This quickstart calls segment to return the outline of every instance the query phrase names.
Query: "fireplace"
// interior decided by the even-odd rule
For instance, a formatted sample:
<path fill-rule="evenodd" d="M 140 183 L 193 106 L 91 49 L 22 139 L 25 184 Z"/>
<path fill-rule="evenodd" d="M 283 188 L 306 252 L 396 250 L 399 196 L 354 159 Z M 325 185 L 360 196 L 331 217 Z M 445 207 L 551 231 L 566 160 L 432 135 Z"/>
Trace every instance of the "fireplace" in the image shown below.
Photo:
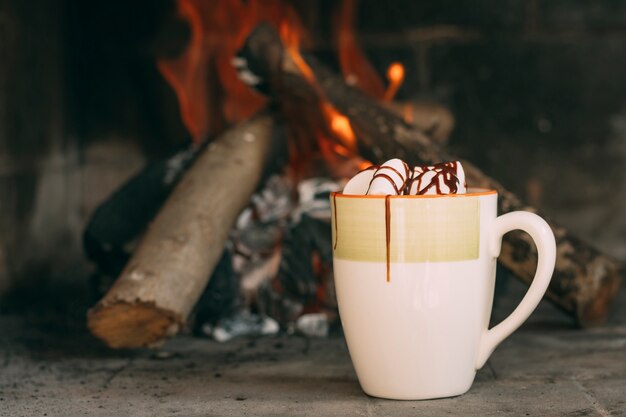
<path fill-rule="evenodd" d="M 624 413 L 625 286 L 620 286 L 626 254 L 626 77 L 626 4 L 622 1 L 507 0 L 503 1 L 245 0 L 30 1 L 0 0 L 0 383 L 0 415 L 205 415 L 306 415 L 503 414 L 608 415 Z M 548 219 L 558 239 L 557 269 L 544 302 L 514 336 L 501 345 L 478 374 L 469 394 L 433 402 L 383 402 L 361 394 L 344 340 L 335 302 L 329 196 L 355 171 L 397 155 L 419 165 L 461 159 L 470 184 L 498 188 L 500 211 L 531 209 Z M 501 322 L 524 296 L 536 264 L 536 250 L 524 234 L 508 234 L 500 256 L 491 323 Z"/>
<path fill-rule="evenodd" d="M 18 2 L 6 2 L 0 19 L 3 65 L 1 76 L 3 194 L 1 198 L 0 288 L 19 310 L 45 297 L 36 293 L 52 290 L 80 295 L 86 306 L 93 302 L 85 292 L 93 266 L 84 256 L 82 235 L 95 210 L 146 164 L 159 164 L 190 147 L 212 140 L 268 105 L 275 91 L 263 95 L 240 80 L 232 61 L 260 22 L 268 20 L 287 49 L 297 47 L 309 67 L 326 71 L 362 93 L 452 154 L 471 161 L 522 199 L 613 259 L 625 260 L 623 208 L 624 110 L 621 77 L 626 63 L 620 51 L 619 5 L 578 6 L 567 10 L 561 5 L 538 2 L 486 4 L 416 4 L 405 0 L 381 7 L 374 1 L 236 2 L 165 1 L 88 5 L 69 0 L 31 10 Z M 344 158 L 350 148 L 351 122 L 332 99 L 327 100 L 334 106 L 318 107 L 323 125 L 290 125 L 288 120 L 280 123 L 294 135 L 335 135 L 335 143 L 314 142 L 323 160 Z M 304 171 L 304 151 L 280 150 L 275 161 Z M 376 156 L 362 153 L 348 170 L 367 165 Z M 185 55 L 189 45 L 196 45 L 203 55 Z M 289 110 L 282 109 L 281 117 L 288 119 Z M 290 110 L 300 114 L 304 107 Z"/>

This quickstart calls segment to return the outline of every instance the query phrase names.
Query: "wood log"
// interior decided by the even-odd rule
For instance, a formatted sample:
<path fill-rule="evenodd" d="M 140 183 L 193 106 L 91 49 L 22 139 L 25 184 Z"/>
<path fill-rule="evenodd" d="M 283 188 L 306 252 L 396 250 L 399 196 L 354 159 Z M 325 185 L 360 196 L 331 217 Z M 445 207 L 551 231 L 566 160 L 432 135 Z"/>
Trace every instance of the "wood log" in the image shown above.
<path fill-rule="evenodd" d="M 178 332 L 200 296 L 222 254 L 230 230 L 241 210 L 246 206 L 262 175 L 271 143 L 273 117 L 261 113 L 248 121 L 232 128 L 207 146 L 177 185 L 146 232 L 117 281 L 104 297 L 88 313 L 88 326 L 91 332 L 112 348 L 131 348 L 151 346 Z"/>
<path fill-rule="evenodd" d="M 259 25 L 250 35 L 239 56 L 248 64 L 246 68 L 258 77 L 256 86 L 262 86 L 261 91 L 269 92 L 278 103 L 290 103 L 290 107 L 297 107 L 298 103 L 328 102 L 348 118 L 357 138 L 359 151 L 363 157 L 375 163 L 380 163 L 391 158 L 399 157 L 411 164 L 433 164 L 438 162 L 461 159 L 466 173 L 467 183 L 471 186 L 497 190 L 499 198 L 499 212 L 503 213 L 518 210 L 537 212 L 536 208 L 525 205 L 520 198 L 471 163 L 446 152 L 423 131 L 406 123 L 395 113 L 344 82 L 342 78 L 325 67 L 312 56 L 304 55 L 303 59 L 285 48 L 276 32 L 268 25 Z M 614 259 L 600 252 L 591 245 L 573 236 L 564 228 L 549 220 L 557 241 L 557 259 L 555 271 L 546 297 L 574 317 L 578 325 L 584 327 L 602 324 L 606 319 L 621 282 L 621 264 Z M 513 232 L 505 235 L 499 262 L 525 283 L 530 283 L 534 276 L 537 260 L 536 248 L 528 236 L 520 232 Z"/>
<path fill-rule="evenodd" d="M 434 102 L 415 100 L 407 101 L 394 101 L 386 105 L 402 118 L 407 123 L 424 132 L 436 143 L 442 146 L 447 144 L 453 131 L 455 123 L 454 117 L 450 111 L 442 105 Z"/>

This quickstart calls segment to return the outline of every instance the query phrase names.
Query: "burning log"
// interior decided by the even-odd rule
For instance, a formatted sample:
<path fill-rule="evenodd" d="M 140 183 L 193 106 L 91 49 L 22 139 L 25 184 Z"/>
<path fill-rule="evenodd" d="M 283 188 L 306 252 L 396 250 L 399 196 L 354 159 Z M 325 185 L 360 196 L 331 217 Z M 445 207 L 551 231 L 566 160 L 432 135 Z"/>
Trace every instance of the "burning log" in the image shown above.
<path fill-rule="evenodd" d="M 277 104 L 284 108 L 297 108 L 298 104 L 315 105 L 329 104 L 348 119 L 357 141 L 357 149 L 361 156 L 375 163 L 380 163 L 388 159 L 398 157 L 413 165 L 428 164 L 459 159 L 441 148 L 423 131 L 406 123 L 396 114 L 358 90 L 347 85 L 342 78 L 327 69 L 312 56 L 303 56 L 294 48 L 284 45 L 276 32 L 269 26 L 259 25 L 251 34 L 239 54 L 238 67 L 259 91 L 269 93 Z M 557 243 L 557 260 L 554 275 L 547 294 L 548 298 L 575 318 L 578 324 L 583 327 L 601 324 L 607 319 L 611 302 L 616 295 L 621 281 L 620 263 L 573 236 L 564 228 L 550 221 Z M 538 253 L 527 236 L 518 231 L 505 235 L 499 262 L 525 283 L 531 283 L 535 272 Z M 527 206 L 513 193 L 469 162 L 461 159 L 465 168 L 467 182 L 473 186 L 495 189 L 499 195 L 499 209 L 501 213 L 517 210 L 538 211 L 534 208 Z M 322 118 L 318 123 L 325 123 Z"/>
<path fill-rule="evenodd" d="M 246 206 L 262 175 L 271 143 L 273 120 L 270 116 L 261 114 L 231 129 L 207 146 L 178 184 L 148 229 L 117 281 L 100 302 L 88 312 L 88 327 L 92 333 L 112 348 L 151 346 L 178 332 L 200 296 L 223 252 L 226 239 L 239 212 Z"/>

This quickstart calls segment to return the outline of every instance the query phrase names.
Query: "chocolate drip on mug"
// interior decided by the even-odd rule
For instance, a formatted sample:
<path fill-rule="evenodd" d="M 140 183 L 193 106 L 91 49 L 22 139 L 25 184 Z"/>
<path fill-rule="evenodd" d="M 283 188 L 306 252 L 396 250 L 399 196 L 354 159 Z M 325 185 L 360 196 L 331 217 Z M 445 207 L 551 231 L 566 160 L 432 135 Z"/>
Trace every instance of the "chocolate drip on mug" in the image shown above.
<path fill-rule="evenodd" d="M 391 234 L 391 221 L 390 198 L 391 196 L 387 195 L 385 198 L 385 223 L 386 245 L 386 281 L 390 283 L 390 256 Z M 336 199 L 336 194 L 333 194 L 333 211 L 334 221 L 335 237 L 335 241 L 333 245 L 333 250 L 336 250 L 337 246 L 338 238 L 338 221 Z"/>
<path fill-rule="evenodd" d="M 385 198 L 385 220 L 386 242 L 386 278 L 387 282 L 390 282 L 390 255 L 391 233 L 391 220 L 390 201 L 390 197 L 388 194 Z"/>
<path fill-rule="evenodd" d="M 333 247 L 335 251 L 337 247 L 338 237 L 337 214 L 336 195 L 337 194 L 333 194 L 333 207 L 334 221 L 335 237 L 335 241 Z"/>

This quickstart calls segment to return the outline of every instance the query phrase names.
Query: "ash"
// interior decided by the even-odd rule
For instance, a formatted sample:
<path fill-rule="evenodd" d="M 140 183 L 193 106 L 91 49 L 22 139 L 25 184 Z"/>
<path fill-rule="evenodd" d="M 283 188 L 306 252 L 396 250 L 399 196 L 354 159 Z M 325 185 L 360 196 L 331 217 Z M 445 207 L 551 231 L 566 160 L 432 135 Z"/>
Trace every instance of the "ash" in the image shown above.
<path fill-rule="evenodd" d="M 277 333 L 281 328 L 289 333 L 299 333 L 311 337 L 325 337 L 337 319 L 335 294 L 332 270 L 332 243 L 330 221 L 330 193 L 341 189 L 342 183 L 323 177 L 311 178 L 295 184 L 288 175 L 274 175 L 268 179 L 262 189 L 252 196 L 250 205 L 240 214 L 232 231 L 223 258 L 211 279 L 208 288 L 198 304 L 197 329 L 219 341 L 226 341 L 238 336 L 257 336 Z"/>

